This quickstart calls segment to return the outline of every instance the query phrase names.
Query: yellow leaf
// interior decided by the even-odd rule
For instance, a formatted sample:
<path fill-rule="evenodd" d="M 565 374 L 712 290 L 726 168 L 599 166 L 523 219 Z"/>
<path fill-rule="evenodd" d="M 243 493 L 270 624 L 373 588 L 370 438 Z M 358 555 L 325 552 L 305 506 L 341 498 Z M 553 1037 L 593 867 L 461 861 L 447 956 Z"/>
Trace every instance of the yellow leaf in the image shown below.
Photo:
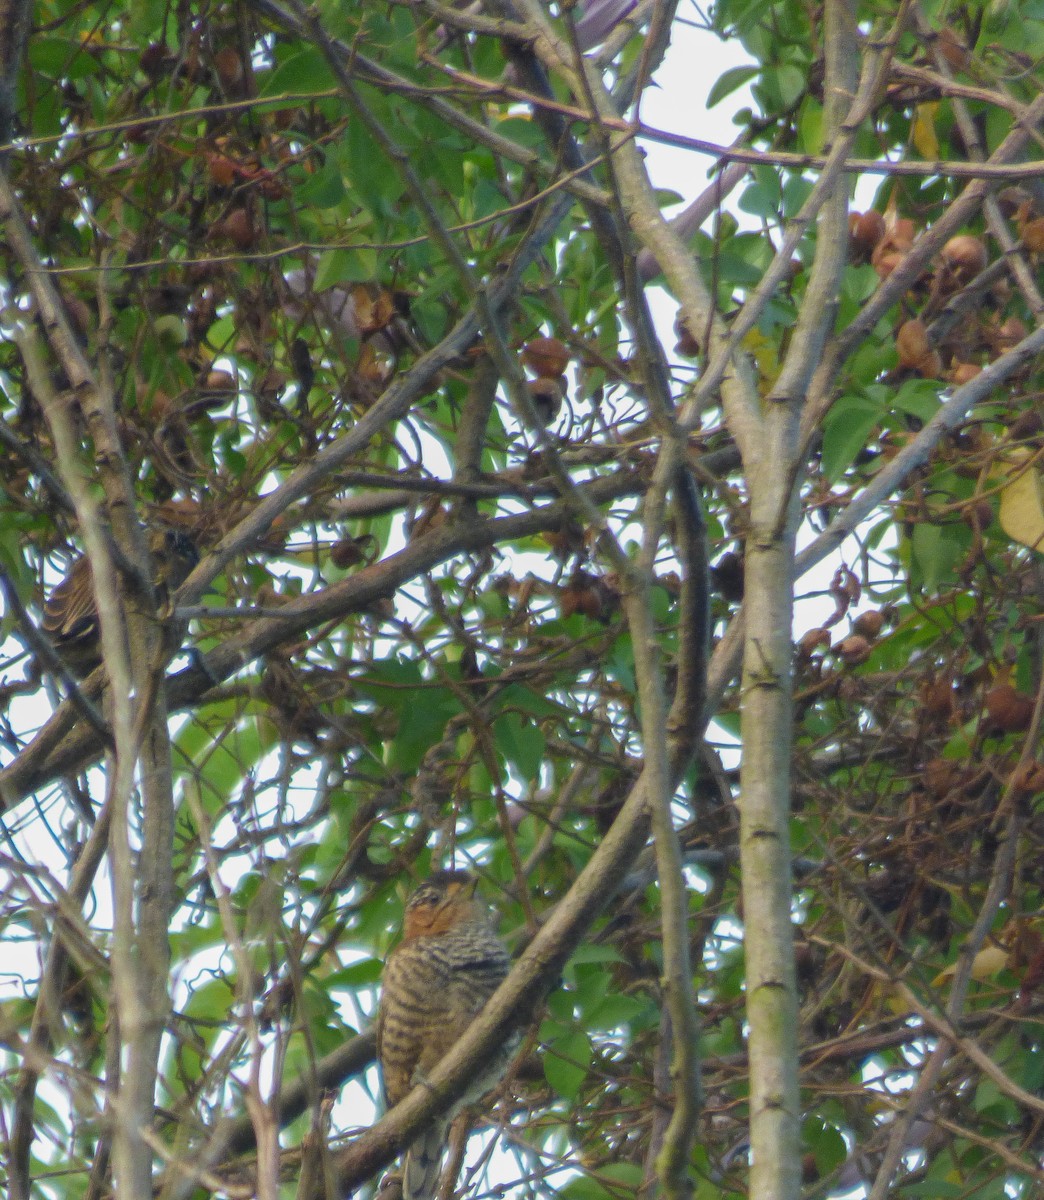
<path fill-rule="evenodd" d="M 905 1017 L 912 1014 L 912 1010 L 908 1000 L 900 988 L 885 985 L 880 993 L 880 997 L 886 1010 L 892 1015 Z"/>
<path fill-rule="evenodd" d="M 1025 448 L 1018 448 L 1011 451 L 1004 463 L 1010 481 L 1001 488 L 999 519 L 1002 529 L 1014 541 L 1038 551 L 1044 551 L 1044 483 L 1039 467 L 1026 465 L 1033 453 Z"/>
<path fill-rule="evenodd" d="M 762 382 L 761 393 L 766 394 L 771 388 L 779 374 L 779 363 L 777 343 L 754 328 L 743 338 L 743 345 L 755 362 Z"/>
<path fill-rule="evenodd" d="M 923 159 L 930 160 L 935 160 L 939 158 L 939 144 L 935 129 L 935 119 L 938 108 L 938 102 L 931 102 L 918 105 L 911 129 L 911 136 L 914 146 Z"/>
<path fill-rule="evenodd" d="M 1009 949 L 1000 945 L 988 945 L 978 953 L 972 963 L 971 974 L 972 978 L 979 981 L 995 976 L 1007 967 L 1010 955 Z M 953 977 L 956 970 L 956 964 L 950 964 L 932 980 L 932 985 L 938 987 Z"/>

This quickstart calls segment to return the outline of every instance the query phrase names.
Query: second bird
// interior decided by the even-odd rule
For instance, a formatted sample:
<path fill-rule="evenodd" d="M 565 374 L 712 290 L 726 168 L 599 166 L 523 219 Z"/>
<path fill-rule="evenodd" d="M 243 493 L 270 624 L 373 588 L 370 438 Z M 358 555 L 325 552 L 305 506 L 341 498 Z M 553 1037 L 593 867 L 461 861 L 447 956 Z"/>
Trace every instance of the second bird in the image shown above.
<path fill-rule="evenodd" d="M 386 1100 L 390 1108 L 400 1102 L 416 1084 L 423 1081 L 466 1030 L 506 975 L 510 965 L 508 953 L 493 927 L 488 910 L 475 895 L 477 881 L 465 871 L 438 871 L 412 893 L 405 909 L 403 940 L 391 953 L 384 968 L 377 1029 L 378 1055 Z M 457 1111 L 481 1098 L 496 1082 L 511 1058 L 509 1045 L 449 1114 L 444 1114 L 409 1147 L 403 1163 L 403 1200 L 432 1200 L 440 1178 L 443 1148 L 450 1122 Z"/>
<path fill-rule="evenodd" d="M 88 675 L 101 663 L 100 632 L 97 607 L 89 559 L 84 555 L 75 560 L 67 575 L 48 596 L 44 609 L 42 628 L 71 672 L 80 679 Z M 149 545 L 156 573 L 154 583 L 158 603 L 162 605 L 189 575 L 200 559 L 194 540 L 181 531 L 160 527 L 150 534 Z"/>

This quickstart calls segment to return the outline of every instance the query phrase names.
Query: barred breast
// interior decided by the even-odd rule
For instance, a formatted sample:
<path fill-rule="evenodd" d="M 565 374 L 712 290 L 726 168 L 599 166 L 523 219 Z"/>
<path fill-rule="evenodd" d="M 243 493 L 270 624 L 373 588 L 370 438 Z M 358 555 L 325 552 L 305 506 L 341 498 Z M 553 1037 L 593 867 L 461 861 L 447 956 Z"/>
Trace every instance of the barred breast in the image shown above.
<path fill-rule="evenodd" d="M 507 953 L 492 929 L 469 925 L 436 937 L 420 937 L 399 946 L 386 962 L 379 1019 L 379 1052 L 388 1104 L 397 1104 L 414 1085 L 416 1072 L 427 1075 L 460 1037 L 506 975 L 510 964 Z"/>

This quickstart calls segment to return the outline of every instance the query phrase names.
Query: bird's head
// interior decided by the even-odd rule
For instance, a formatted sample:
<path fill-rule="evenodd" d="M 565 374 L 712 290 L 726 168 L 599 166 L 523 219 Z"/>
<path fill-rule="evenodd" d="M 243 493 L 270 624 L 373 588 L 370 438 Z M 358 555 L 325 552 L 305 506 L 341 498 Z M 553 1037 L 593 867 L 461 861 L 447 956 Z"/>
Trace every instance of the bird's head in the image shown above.
<path fill-rule="evenodd" d="M 404 940 L 425 936 L 436 936 L 460 925 L 488 921 L 488 916 L 484 907 L 476 897 L 477 880 L 468 871 L 444 870 L 436 872 L 415 889 L 407 901 L 404 919 Z"/>

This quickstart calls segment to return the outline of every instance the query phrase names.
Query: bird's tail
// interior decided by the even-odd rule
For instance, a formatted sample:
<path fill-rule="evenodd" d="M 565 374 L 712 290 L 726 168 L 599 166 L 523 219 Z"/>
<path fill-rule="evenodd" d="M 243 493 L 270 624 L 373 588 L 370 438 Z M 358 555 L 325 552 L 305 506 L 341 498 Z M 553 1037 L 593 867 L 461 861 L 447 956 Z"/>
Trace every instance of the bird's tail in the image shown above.
<path fill-rule="evenodd" d="M 443 1151 L 449 1124 L 445 1121 L 437 1121 L 410 1145 L 405 1155 L 403 1165 L 403 1200 L 434 1200 L 440 1179 Z"/>

